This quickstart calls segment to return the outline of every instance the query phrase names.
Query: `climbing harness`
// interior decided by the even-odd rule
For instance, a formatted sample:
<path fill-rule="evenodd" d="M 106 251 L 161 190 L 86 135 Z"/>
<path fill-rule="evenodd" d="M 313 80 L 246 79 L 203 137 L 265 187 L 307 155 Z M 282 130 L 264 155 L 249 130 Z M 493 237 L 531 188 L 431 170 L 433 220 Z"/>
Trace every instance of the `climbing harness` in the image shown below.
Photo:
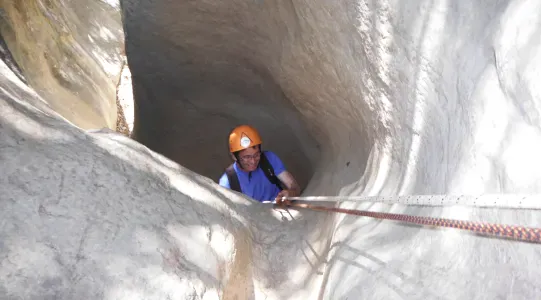
<path fill-rule="evenodd" d="M 455 197 L 444 195 L 437 196 L 413 196 L 395 197 L 391 201 L 391 197 L 345 197 L 341 196 L 335 197 L 283 197 L 279 206 L 283 206 L 303 208 L 319 211 L 343 213 L 347 214 L 381 219 L 385 219 L 421 225 L 447 227 L 470 231 L 480 234 L 536 243 L 541 243 L 541 229 L 521 226 L 495 224 L 489 223 L 438 218 L 389 213 L 321 206 L 298 202 L 298 201 L 313 202 L 334 202 L 357 201 L 379 202 L 408 204 L 419 205 L 440 206 L 445 205 L 463 205 L 479 207 L 489 207 L 531 209 L 540 209 L 541 205 L 533 202 L 534 197 L 539 201 L 539 197 L 531 196 L 521 196 L 519 202 L 516 195 L 488 195 L 476 197 L 471 197 L 465 196 Z M 489 206 L 489 199 L 492 197 L 501 197 L 490 201 L 493 205 Z M 454 198 L 456 203 L 452 203 L 448 198 Z M 510 202 L 511 197 L 514 197 L 515 204 Z"/>

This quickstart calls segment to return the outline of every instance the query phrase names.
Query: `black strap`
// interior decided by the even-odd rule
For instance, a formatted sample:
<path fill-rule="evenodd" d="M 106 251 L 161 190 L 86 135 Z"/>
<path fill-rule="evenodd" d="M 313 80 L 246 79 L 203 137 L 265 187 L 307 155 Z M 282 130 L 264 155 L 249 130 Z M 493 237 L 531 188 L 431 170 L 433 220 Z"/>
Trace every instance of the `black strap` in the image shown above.
<path fill-rule="evenodd" d="M 242 192 L 238 178 L 235 170 L 233 166 L 234 163 L 225 169 L 227 170 L 225 171 L 228 177 L 229 183 L 231 189 L 238 192 Z"/>
<path fill-rule="evenodd" d="M 260 166 L 269 181 L 274 184 L 280 189 L 278 190 L 282 190 L 284 189 L 281 184 L 281 182 L 277 177 L 274 172 L 274 170 L 272 166 L 268 160 L 265 155 L 265 152 L 262 152 L 261 155 L 260 162 Z"/>

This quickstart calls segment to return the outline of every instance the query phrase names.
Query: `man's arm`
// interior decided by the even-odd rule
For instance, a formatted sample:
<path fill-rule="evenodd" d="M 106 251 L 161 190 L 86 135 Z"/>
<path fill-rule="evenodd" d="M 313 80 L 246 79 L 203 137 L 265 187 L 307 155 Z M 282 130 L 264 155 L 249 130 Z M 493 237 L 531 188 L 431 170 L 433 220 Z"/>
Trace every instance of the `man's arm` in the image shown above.
<path fill-rule="evenodd" d="M 269 161 L 273 167 L 274 171 L 278 178 L 286 188 L 278 193 L 275 199 L 277 203 L 281 203 L 281 197 L 295 197 L 300 195 L 301 189 L 299 185 L 291 173 L 287 171 L 283 163 L 277 155 L 270 151 L 266 151 L 266 156 Z"/>
<path fill-rule="evenodd" d="M 277 176 L 280 180 L 286 187 L 286 189 L 282 191 L 278 194 L 277 198 L 284 197 L 296 197 L 300 195 L 301 190 L 299 185 L 291 173 L 286 170 L 282 172 Z"/>

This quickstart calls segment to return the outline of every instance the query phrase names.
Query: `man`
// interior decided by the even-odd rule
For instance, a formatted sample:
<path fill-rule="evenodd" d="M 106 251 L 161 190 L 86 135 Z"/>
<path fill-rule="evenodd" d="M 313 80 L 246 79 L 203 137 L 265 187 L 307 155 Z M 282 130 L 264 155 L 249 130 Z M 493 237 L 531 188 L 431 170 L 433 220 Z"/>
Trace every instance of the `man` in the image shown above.
<path fill-rule="evenodd" d="M 260 136 L 256 129 L 247 125 L 242 125 L 237 127 L 230 133 L 229 140 L 229 149 L 234 161 L 226 170 L 219 180 L 219 184 L 224 187 L 241 192 L 246 195 L 260 202 L 276 200 L 277 203 L 281 203 L 281 197 L 294 197 L 300 195 L 300 187 L 290 172 L 288 172 L 279 157 L 274 153 L 268 150 L 262 151 L 261 147 L 262 141 Z"/>

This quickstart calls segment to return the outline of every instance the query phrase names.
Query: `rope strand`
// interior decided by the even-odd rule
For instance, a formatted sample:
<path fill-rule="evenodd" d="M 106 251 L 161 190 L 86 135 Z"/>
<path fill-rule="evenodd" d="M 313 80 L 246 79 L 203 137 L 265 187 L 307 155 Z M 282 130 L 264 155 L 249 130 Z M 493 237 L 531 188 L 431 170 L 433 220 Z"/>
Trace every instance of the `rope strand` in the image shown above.
<path fill-rule="evenodd" d="M 506 238 L 522 241 L 538 243 L 541 243 L 541 229 L 510 225 L 505 225 L 486 223 L 467 221 L 428 217 L 414 216 L 409 215 L 388 213 L 367 211 L 348 209 L 320 206 L 300 203 L 293 203 L 286 201 L 281 206 L 297 207 L 310 209 L 318 211 L 335 212 L 353 215 L 392 220 L 423 225 L 427 225 L 453 228 L 475 232 L 480 234 Z"/>
<path fill-rule="evenodd" d="M 395 204 L 427 206 L 455 206 L 459 205 L 464 206 L 491 208 L 520 209 L 532 209 L 537 210 L 541 209 L 541 195 L 494 194 L 496 195 L 485 195 L 472 196 L 466 195 L 420 195 L 398 196 L 315 196 L 293 197 L 284 197 L 283 200 L 293 200 L 315 202 L 377 202 L 389 204 Z"/>

